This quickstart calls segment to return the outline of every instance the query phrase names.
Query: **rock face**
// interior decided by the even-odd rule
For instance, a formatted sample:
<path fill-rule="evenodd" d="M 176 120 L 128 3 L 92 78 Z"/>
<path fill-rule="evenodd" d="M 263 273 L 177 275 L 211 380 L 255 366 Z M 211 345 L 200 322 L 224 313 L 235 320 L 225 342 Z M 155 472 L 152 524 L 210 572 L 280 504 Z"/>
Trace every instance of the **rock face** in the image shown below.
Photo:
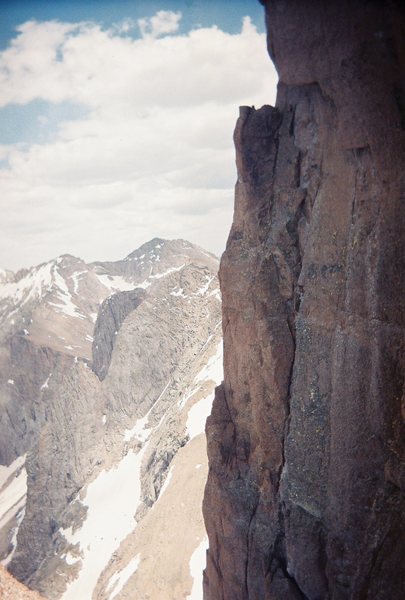
<path fill-rule="evenodd" d="M 41 596 L 36 593 L 29 590 L 11 576 L 4 568 L 0 566 L 0 596 L 1 600 L 41 600 Z"/>
<path fill-rule="evenodd" d="M 221 306 L 217 275 L 218 261 L 214 256 L 183 240 L 170 241 L 154 239 L 120 262 L 87 264 L 73 257 L 64 257 L 16 275 L 8 273 L 0 283 L 1 317 L 0 355 L 3 367 L 0 378 L 0 401 L 3 408 L 0 423 L 0 469 L 0 558 L 14 576 L 49 599 L 79 600 L 118 600 L 127 594 L 154 599 L 176 600 L 189 594 L 194 583 L 189 563 L 206 538 L 201 509 L 203 488 L 207 472 L 204 425 L 211 408 L 215 385 L 222 380 Z M 154 576 L 164 555 L 165 570 Z M 184 512 L 193 516 L 192 526 L 183 518 Z M 176 513 L 172 501 L 182 496 Z M 166 516 L 175 514 L 176 526 Z"/>
<path fill-rule="evenodd" d="M 94 332 L 92 350 L 92 368 L 101 381 L 107 376 L 111 360 L 116 337 L 125 318 L 134 310 L 135 310 L 144 299 L 146 295 L 145 291 L 141 288 L 129 291 L 119 293 L 107 298 L 101 305 L 95 325 Z"/>
<path fill-rule="evenodd" d="M 266 6 L 269 50 L 280 76 L 276 107 L 242 108 L 235 132 L 238 174 L 234 221 L 219 272 L 223 300 L 224 382 L 217 390 L 212 413 L 207 424 L 209 475 L 204 501 L 204 515 L 210 542 L 204 586 L 206 600 L 325 600 L 402 600 L 405 582 L 405 439 L 404 432 L 405 316 L 404 44 L 404 13 L 399 3 L 268 0 Z"/>

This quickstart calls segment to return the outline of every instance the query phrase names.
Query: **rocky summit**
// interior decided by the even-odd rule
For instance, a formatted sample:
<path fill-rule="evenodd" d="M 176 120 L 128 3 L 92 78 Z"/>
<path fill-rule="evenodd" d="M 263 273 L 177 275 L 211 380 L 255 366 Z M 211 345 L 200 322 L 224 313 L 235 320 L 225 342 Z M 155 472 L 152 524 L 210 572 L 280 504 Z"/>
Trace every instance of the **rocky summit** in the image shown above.
<path fill-rule="evenodd" d="M 204 424 L 211 408 L 214 388 L 222 378 L 221 301 L 217 276 L 218 262 L 216 257 L 185 241 L 154 239 L 120 261 L 87 264 L 68 254 L 37 267 L 16 273 L 2 272 L 0 286 L 0 558 L 12 575 L 49 600 L 117 600 L 128 597 L 171 600 L 188 597 L 200 589 L 207 541 L 201 510 L 207 467 Z"/>

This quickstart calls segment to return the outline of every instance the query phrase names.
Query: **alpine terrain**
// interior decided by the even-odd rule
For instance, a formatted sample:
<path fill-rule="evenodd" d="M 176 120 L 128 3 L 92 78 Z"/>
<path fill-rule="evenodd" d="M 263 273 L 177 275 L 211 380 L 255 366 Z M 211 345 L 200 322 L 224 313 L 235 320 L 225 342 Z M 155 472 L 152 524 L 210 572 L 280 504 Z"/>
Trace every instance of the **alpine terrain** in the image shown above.
<path fill-rule="evenodd" d="M 0 273 L 0 512 L 0 559 L 13 576 L 49 600 L 116 600 L 127 598 L 158 600 L 200 599 L 207 541 L 201 511 L 207 468 L 204 425 L 211 408 L 214 388 L 222 378 L 221 306 L 217 275 L 218 263 L 216 257 L 185 241 L 154 239 L 120 261 L 88 264 L 68 254 L 28 270 Z M 4 587 L 7 575 L 1 570 L 0 587 Z"/>

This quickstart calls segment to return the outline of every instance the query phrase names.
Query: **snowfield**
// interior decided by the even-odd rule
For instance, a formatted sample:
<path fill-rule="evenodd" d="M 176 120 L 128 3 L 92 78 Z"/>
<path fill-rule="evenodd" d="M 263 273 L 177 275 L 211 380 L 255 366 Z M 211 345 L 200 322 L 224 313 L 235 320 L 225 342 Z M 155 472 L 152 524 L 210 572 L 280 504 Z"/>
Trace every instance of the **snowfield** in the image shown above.
<path fill-rule="evenodd" d="M 72 582 L 62 596 L 63 600 L 91 600 L 94 588 L 102 571 L 121 542 L 137 526 L 134 516 L 140 501 L 141 486 L 140 481 L 140 471 L 142 459 L 146 446 L 137 454 L 131 451 L 114 467 L 108 471 L 102 471 L 94 481 L 89 484 L 83 503 L 88 509 L 87 516 L 81 527 L 72 533 L 72 528 L 60 531 L 72 545 L 78 544 L 82 555 L 82 566 L 77 579 Z M 71 564 L 73 557 L 68 555 L 67 558 Z"/>

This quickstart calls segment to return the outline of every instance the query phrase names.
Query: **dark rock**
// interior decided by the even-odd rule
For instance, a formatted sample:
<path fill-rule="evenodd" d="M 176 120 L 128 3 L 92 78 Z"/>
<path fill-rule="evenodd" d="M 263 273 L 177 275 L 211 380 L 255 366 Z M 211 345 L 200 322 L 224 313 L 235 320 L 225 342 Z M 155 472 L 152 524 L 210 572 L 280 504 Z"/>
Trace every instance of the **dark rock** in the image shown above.
<path fill-rule="evenodd" d="M 210 472 L 205 495 L 204 510 L 210 545 L 204 584 L 206 600 L 375 599 L 402 600 L 405 587 L 404 410 L 405 242 L 403 88 L 404 59 L 403 33 L 404 13 L 399 4 L 372 2 L 300 2 L 291 0 L 267 1 L 268 48 L 280 75 L 276 107 L 242 108 L 235 132 L 238 174 L 234 220 L 220 270 L 223 310 L 225 379 L 222 387 L 218 388 L 212 414 L 207 423 Z"/>

